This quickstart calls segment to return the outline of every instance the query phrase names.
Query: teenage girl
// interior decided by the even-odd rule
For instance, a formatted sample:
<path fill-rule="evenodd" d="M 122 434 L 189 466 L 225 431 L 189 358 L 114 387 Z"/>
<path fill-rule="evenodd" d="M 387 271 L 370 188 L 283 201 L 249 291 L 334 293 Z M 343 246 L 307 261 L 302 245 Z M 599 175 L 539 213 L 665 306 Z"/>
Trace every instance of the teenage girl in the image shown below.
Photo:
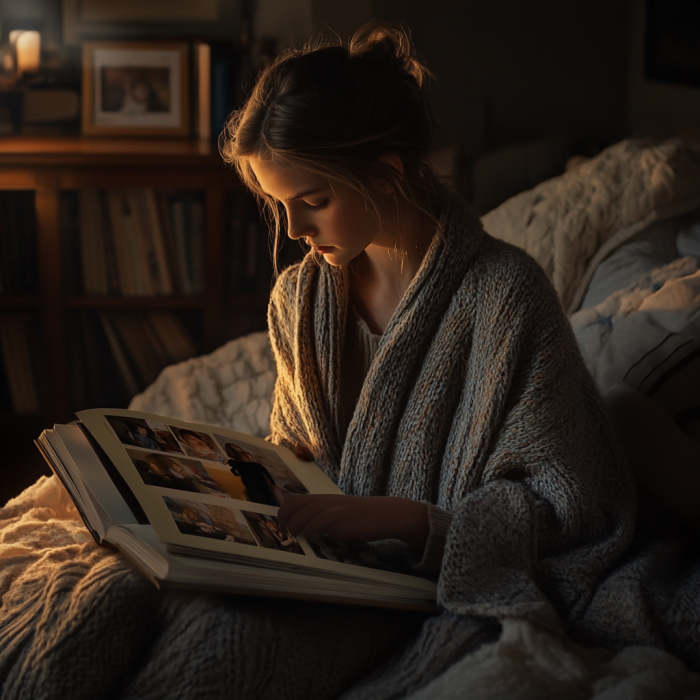
<path fill-rule="evenodd" d="M 261 74 L 244 107 L 232 117 L 222 141 L 222 154 L 264 206 L 278 240 L 285 235 L 307 247 L 305 260 L 281 272 L 272 294 L 267 323 L 278 369 L 270 424 L 272 441 L 311 456 L 347 495 L 287 495 L 279 512 L 279 524 L 294 535 L 383 543 L 406 567 L 439 580 L 439 604 L 446 611 L 425 623 L 376 611 L 304 607 L 304 635 L 287 630 L 286 616 L 298 608 L 287 605 L 275 622 L 275 646 L 301 654 L 308 644 L 318 655 L 313 673 L 327 673 L 322 690 L 312 676 L 288 680 L 284 696 L 295 697 L 291 686 L 299 682 L 300 697 L 333 697 L 420 632 L 417 643 L 354 698 L 402 697 L 498 632 L 485 621 L 501 615 L 550 610 L 549 595 L 562 619 L 578 611 L 628 542 L 634 517 L 633 490 L 613 440 L 599 396 L 586 370 L 559 301 L 541 269 L 522 252 L 487 236 L 469 206 L 440 183 L 426 161 L 433 125 L 423 88 L 427 75 L 404 31 L 375 21 L 358 30 L 347 45 L 320 45 L 286 53 Z"/>

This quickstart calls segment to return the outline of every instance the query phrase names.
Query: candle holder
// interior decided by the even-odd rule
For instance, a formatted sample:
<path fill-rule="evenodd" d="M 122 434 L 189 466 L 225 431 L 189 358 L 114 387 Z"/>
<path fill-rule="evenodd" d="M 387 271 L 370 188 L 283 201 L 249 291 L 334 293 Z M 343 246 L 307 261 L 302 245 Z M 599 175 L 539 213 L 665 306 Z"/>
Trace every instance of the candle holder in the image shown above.
<path fill-rule="evenodd" d="M 15 50 L 15 59 L 16 73 L 18 78 L 37 73 L 39 70 L 41 62 L 41 36 L 39 32 L 35 30 L 26 30 L 18 29 L 10 32 L 9 38 L 11 43 Z"/>

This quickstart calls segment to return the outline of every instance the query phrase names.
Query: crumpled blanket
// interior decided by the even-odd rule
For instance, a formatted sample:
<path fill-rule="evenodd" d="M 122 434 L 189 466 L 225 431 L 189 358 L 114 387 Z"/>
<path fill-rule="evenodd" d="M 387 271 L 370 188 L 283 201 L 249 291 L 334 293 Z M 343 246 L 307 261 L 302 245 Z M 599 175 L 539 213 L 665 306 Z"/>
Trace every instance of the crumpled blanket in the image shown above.
<path fill-rule="evenodd" d="M 680 371 L 687 372 L 690 368 L 689 354 L 697 350 L 700 337 L 700 257 L 683 257 L 643 275 L 635 284 L 612 294 L 598 305 L 578 311 L 570 319 L 586 364 L 603 394 L 615 385 L 623 382 L 647 394 L 660 381 L 662 372 L 667 373 L 677 364 L 684 363 Z M 696 403 L 700 378 L 694 376 L 695 398 Z"/>
<path fill-rule="evenodd" d="M 657 144 L 648 141 L 626 140 L 612 146 L 574 170 L 545 182 L 514 197 L 481 218 L 488 233 L 522 248 L 538 261 L 552 281 L 568 313 L 577 312 L 596 266 L 618 247 L 655 220 L 682 214 L 700 206 L 700 154 L 674 139 Z"/>
<path fill-rule="evenodd" d="M 116 552 L 95 545 L 57 478 L 43 478 L 0 510 L 0 678 L 3 700 L 139 698 L 211 698 L 221 667 L 227 667 L 228 681 L 235 689 L 236 675 L 225 655 L 227 639 L 209 640 L 226 645 L 208 658 L 185 631 L 196 626 L 200 643 L 203 632 L 214 633 L 227 622 L 201 618 L 204 607 L 199 599 L 165 605 L 165 597 L 126 564 Z M 505 619 L 500 639 L 458 662 L 438 680 L 412 696 L 412 700 L 505 700 L 697 700 L 700 696 L 700 676 L 686 670 L 681 662 L 666 652 L 654 648 L 630 647 L 620 651 L 583 648 L 523 620 Z M 62 658 L 59 651 L 72 634 L 88 643 L 80 650 L 70 645 Z M 88 695 L 71 696 L 76 674 L 86 681 Z M 94 615 L 79 615 L 82 604 L 96 601 L 101 604 Z M 44 673 L 37 672 L 45 658 L 58 654 L 61 664 L 44 664 Z M 117 605 L 108 593 L 119 587 L 122 603 Z M 187 675 L 198 662 L 203 666 L 198 676 Z M 230 612 L 222 605 L 217 612 Z"/>

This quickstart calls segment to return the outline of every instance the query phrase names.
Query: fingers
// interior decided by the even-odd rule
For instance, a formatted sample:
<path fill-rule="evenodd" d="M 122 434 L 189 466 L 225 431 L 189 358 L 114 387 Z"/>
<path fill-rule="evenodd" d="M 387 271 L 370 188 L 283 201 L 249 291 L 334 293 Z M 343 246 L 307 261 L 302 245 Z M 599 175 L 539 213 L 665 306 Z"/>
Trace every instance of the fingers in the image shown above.
<path fill-rule="evenodd" d="M 311 518 L 302 525 L 299 530 L 299 534 L 309 539 L 316 539 L 322 535 L 326 534 L 335 539 L 342 539 L 342 535 L 345 530 L 342 526 L 344 515 L 343 509 L 338 507 L 310 513 L 303 511 L 302 515 L 311 515 Z M 297 522 L 297 527 L 301 524 Z"/>
<path fill-rule="evenodd" d="M 283 503 L 278 512 L 279 523 L 286 527 L 291 527 L 292 521 L 301 522 L 298 518 L 300 512 L 312 508 L 314 513 L 326 509 L 332 505 L 332 501 L 338 496 L 326 495 L 311 495 L 289 494 L 285 498 Z M 308 511 L 306 516 L 304 522 L 310 518 L 312 511 Z"/>
<path fill-rule="evenodd" d="M 296 457 L 304 461 L 313 461 L 313 456 L 307 447 L 303 445 L 298 443 L 294 447 L 293 451 Z"/>

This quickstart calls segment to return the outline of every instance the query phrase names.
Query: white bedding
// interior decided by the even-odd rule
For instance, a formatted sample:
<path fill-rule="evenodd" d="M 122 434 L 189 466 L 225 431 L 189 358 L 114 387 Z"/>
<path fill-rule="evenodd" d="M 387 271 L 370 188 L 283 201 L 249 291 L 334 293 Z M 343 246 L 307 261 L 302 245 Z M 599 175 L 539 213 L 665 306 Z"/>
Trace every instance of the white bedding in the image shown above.
<path fill-rule="evenodd" d="M 579 311 L 570 318 L 587 366 L 602 393 L 606 393 L 616 384 L 623 383 L 646 393 L 660 380 L 661 376 L 680 364 L 685 363 L 679 371 L 687 378 L 695 363 L 687 359 L 697 349 L 700 338 L 700 258 L 684 257 L 643 275 L 636 283 L 614 293 L 596 306 Z M 700 398 L 700 375 L 693 374 L 694 380 L 685 379 L 686 388 L 693 389 L 696 403 Z M 686 400 L 678 395 L 678 407 Z"/>
<path fill-rule="evenodd" d="M 229 342 L 210 354 L 188 360 L 165 368 L 154 382 L 142 393 L 134 397 L 129 407 L 134 410 L 156 413 L 189 421 L 222 426 L 264 438 L 268 433 L 271 399 L 276 374 L 274 358 L 265 332 L 251 334 Z"/>
<path fill-rule="evenodd" d="M 485 228 L 490 234 L 523 248 L 539 262 L 552 281 L 568 314 L 579 309 L 591 279 L 598 265 L 620 246 L 654 222 L 700 208 L 700 156 L 676 139 L 660 143 L 629 140 L 616 144 L 574 170 L 545 182 L 512 198 L 482 218 Z"/>

